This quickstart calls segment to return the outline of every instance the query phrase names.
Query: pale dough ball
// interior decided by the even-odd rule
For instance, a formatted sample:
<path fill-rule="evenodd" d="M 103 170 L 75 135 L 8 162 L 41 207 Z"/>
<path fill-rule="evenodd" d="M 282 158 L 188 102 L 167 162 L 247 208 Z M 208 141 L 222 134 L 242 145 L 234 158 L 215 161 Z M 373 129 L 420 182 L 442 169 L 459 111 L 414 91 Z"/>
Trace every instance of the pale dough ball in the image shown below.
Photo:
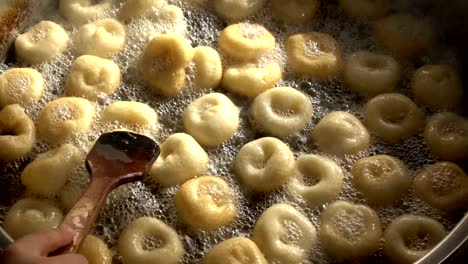
<path fill-rule="evenodd" d="M 163 222 L 155 218 L 149 217 L 140 217 L 129 224 L 121 233 L 118 242 L 118 250 L 125 263 L 131 264 L 135 263 L 142 264 L 149 264 L 160 263 L 175 264 L 180 263 L 185 252 L 181 239 L 175 230 Z M 154 248 L 147 249 L 148 247 L 144 241 L 149 238 L 151 238 L 160 242 L 161 244 Z"/>
<path fill-rule="evenodd" d="M 15 41 L 15 46 L 16 56 L 21 60 L 27 63 L 36 64 L 51 60 L 62 54 L 68 45 L 69 37 L 66 31 L 59 25 L 50 21 L 42 21 L 32 27 L 26 32 L 18 36 Z"/>
<path fill-rule="evenodd" d="M 193 58 L 193 48 L 188 40 L 174 33 L 170 33 L 166 34 L 160 34 L 152 38 L 147 45 L 141 57 L 138 67 L 143 78 L 154 92 L 167 96 L 175 96 L 181 92 L 185 85 L 185 67 L 187 67 Z"/>
<path fill-rule="evenodd" d="M 75 35 L 75 39 L 74 46 L 79 55 L 92 55 L 105 58 L 108 58 L 120 52 L 124 48 L 126 40 L 126 34 L 124 26 L 117 20 L 110 18 L 95 21 L 82 26 Z"/>
<path fill-rule="evenodd" d="M 103 111 L 101 115 L 101 121 L 105 123 L 116 123 L 130 128 L 139 127 L 150 128 L 155 127 L 158 123 L 158 116 L 154 109 L 148 105 L 144 103 L 131 101 L 117 101 L 107 106 Z"/>
<path fill-rule="evenodd" d="M 371 255 L 378 250 L 380 241 L 382 234 L 382 230 L 380 224 L 380 220 L 376 212 L 368 206 L 344 201 L 337 201 L 328 205 L 322 213 L 320 226 L 319 235 L 322 245 L 328 255 L 338 262 L 349 261 L 356 261 L 363 260 Z"/>
<path fill-rule="evenodd" d="M 416 175 L 413 186 L 416 195 L 433 207 L 443 211 L 450 212 L 467 208 L 466 202 L 468 199 L 468 177 L 460 167 L 454 163 L 450 162 L 436 162 L 436 163 L 428 166 Z"/>
<path fill-rule="evenodd" d="M 348 15 L 359 18 L 367 18 L 369 19 L 382 17 L 386 14 L 388 10 L 390 5 L 389 0 L 339 0 L 339 5 Z"/>
<path fill-rule="evenodd" d="M 253 230 L 253 239 L 270 263 L 294 264 L 301 263 L 306 260 L 317 240 L 317 235 L 315 227 L 312 224 L 303 214 L 290 205 L 286 204 L 275 204 L 264 211 L 257 221 Z"/>
<path fill-rule="evenodd" d="M 203 264 L 218 264 L 222 263 L 227 264 L 267 264 L 267 261 L 258 247 L 253 241 L 245 237 L 235 237 L 226 240 L 214 246 L 207 254 L 204 260 Z"/>
<path fill-rule="evenodd" d="M 175 196 L 175 207 L 182 221 L 192 228 L 207 231 L 215 230 L 223 226 L 229 225 L 234 219 L 237 213 L 237 203 L 234 192 L 226 181 L 217 176 L 202 176 L 185 182 L 179 189 Z"/>
<path fill-rule="evenodd" d="M 431 152 L 443 160 L 456 161 L 466 160 L 468 157 L 468 120 L 460 115 L 450 112 L 443 112 L 431 116 L 427 122 L 424 132 L 424 139 Z"/>
<path fill-rule="evenodd" d="M 409 264 L 415 262 L 425 255 L 445 237 L 446 233 L 445 229 L 442 224 L 435 220 L 425 216 L 421 216 L 406 214 L 400 216 L 392 221 L 385 231 L 384 236 L 385 241 L 384 246 L 384 253 L 393 263 L 404 264 Z M 421 245 L 413 244 L 415 243 L 423 237 L 429 238 Z"/>
<path fill-rule="evenodd" d="M 223 75 L 222 84 L 223 88 L 228 91 L 236 94 L 253 97 L 271 88 L 280 81 L 282 75 L 281 68 L 278 63 L 272 62 L 263 67 L 248 67 L 250 66 L 232 67 L 226 69 Z"/>
<path fill-rule="evenodd" d="M 110 95 L 118 88 L 121 78 L 120 70 L 117 64 L 110 60 L 90 55 L 84 55 L 77 58 L 72 65 L 65 84 L 66 93 L 72 96 L 83 97 L 90 100 L 96 100 L 103 95 Z"/>
<path fill-rule="evenodd" d="M 143 16 L 150 12 L 154 12 L 154 10 L 158 10 L 166 4 L 166 0 L 127 0 L 123 5 L 119 11 L 119 18 L 124 21 L 127 21 L 131 19 Z"/>
<path fill-rule="evenodd" d="M 57 227 L 61 222 L 63 218 L 61 210 L 54 205 L 51 201 L 45 200 L 41 200 L 29 198 L 24 198 L 15 203 L 7 212 L 3 225 L 8 234 L 14 239 L 18 239 L 28 234 L 52 229 Z"/>
<path fill-rule="evenodd" d="M 401 67 L 397 61 L 391 56 L 365 51 L 358 51 L 349 56 L 344 66 L 344 80 L 347 86 L 353 91 L 358 93 L 363 96 L 369 96 L 371 97 L 380 94 L 393 91 L 396 87 L 401 78 Z"/>
<path fill-rule="evenodd" d="M 310 123 L 313 113 L 313 107 L 309 97 L 294 88 L 286 87 L 278 87 L 266 91 L 257 96 L 251 106 L 250 110 L 250 114 L 254 122 L 256 129 L 279 138 L 284 138 L 297 132 L 304 128 L 309 121 Z"/>
<path fill-rule="evenodd" d="M 60 0 L 59 8 L 60 14 L 66 18 L 70 22 L 76 24 L 82 24 L 94 19 L 98 16 L 103 14 L 108 11 L 111 7 L 114 0 Z"/>
<path fill-rule="evenodd" d="M 186 108 L 183 114 L 183 122 L 185 130 L 199 142 L 202 146 L 215 146 L 221 144 L 229 139 L 237 132 L 239 125 L 239 114 L 236 105 L 226 96 L 220 93 L 210 93 L 195 100 Z"/>
<path fill-rule="evenodd" d="M 37 158 L 27 165 L 21 174 L 22 183 L 27 187 L 27 189 L 37 194 L 49 196 L 57 194 L 64 185 L 68 177 L 79 165 L 83 163 L 83 157 L 78 148 L 70 144 L 64 144 L 57 148 L 41 154 L 37 156 Z"/>
<path fill-rule="evenodd" d="M 37 128 L 39 135 L 50 143 L 55 144 L 59 144 L 78 136 L 78 134 L 86 132 L 92 124 L 95 114 L 95 109 L 92 103 L 85 99 L 76 97 L 62 97 L 47 103 L 39 115 L 37 123 Z"/>
<path fill-rule="evenodd" d="M 293 195 L 298 195 L 307 202 L 308 205 L 312 207 L 318 207 L 334 200 L 342 189 L 343 185 L 343 170 L 332 160 L 318 155 L 308 154 L 299 157 L 296 162 L 298 174 L 288 183 L 288 189 Z M 308 182 L 314 182 L 314 180 L 318 181 L 314 184 L 308 184 Z"/>
<path fill-rule="evenodd" d="M 92 235 L 87 235 L 83 243 L 77 253 L 84 256 L 88 260 L 88 264 L 112 264 L 112 256 L 110 251 L 107 245 L 100 239 Z"/>
<path fill-rule="evenodd" d="M 239 20 L 243 19 L 254 14 L 264 6 L 267 0 L 217 0 L 213 2 L 214 8 L 217 14 L 222 17 L 226 19 Z"/>
<path fill-rule="evenodd" d="M 33 120 L 25 113 L 23 108 L 16 104 L 8 105 L 1 110 L 0 111 L 0 160 L 13 160 L 22 157 L 31 151 L 35 142 L 36 136 L 36 131 Z"/>
<path fill-rule="evenodd" d="M 37 70 L 30 68 L 13 68 L 4 72 L 0 77 L 0 106 L 3 107 L 10 104 L 18 104 L 24 106 L 30 105 L 39 101 L 42 96 L 45 84 L 43 76 Z"/>
<path fill-rule="evenodd" d="M 265 137 L 250 142 L 241 147 L 235 159 L 234 170 L 241 183 L 254 190 L 259 191 L 270 191 L 286 183 L 296 173 L 296 166 L 294 156 L 292 152 L 287 145 L 280 140 L 272 137 Z"/>
<path fill-rule="evenodd" d="M 201 46 L 194 48 L 193 61 L 195 72 L 194 86 L 198 89 L 211 88 L 216 88 L 220 84 L 223 73 L 222 65 L 220 56 L 216 50 L 208 46 Z"/>
<path fill-rule="evenodd" d="M 461 79 L 458 72 L 452 66 L 440 64 L 442 65 L 426 65 L 418 69 L 414 74 L 411 81 L 411 87 L 415 101 L 424 105 L 432 109 L 451 108 L 460 104 L 463 98 L 463 88 Z"/>
<path fill-rule="evenodd" d="M 382 18 L 375 22 L 374 27 L 374 35 L 381 45 L 388 49 L 396 55 L 402 57 L 412 58 L 423 54 L 433 42 L 434 34 L 429 24 L 412 15 L 404 13 L 395 13 L 383 18 Z"/>
<path fill-rule="evenodd" d="M 342 67 L 341 49 L 339 43 L 331 36 L 327 34 L 319 32 L 310 32 L 308 33 L 299 33 L 291 36 L 287 39 L 286 48 L 288 59 L 288 64 L 292 71 L 298 74 L 309 76 L 314 78 L 325 79 L 338 76 Z"/>
<path fill-rule="evenodd" d="M 420 131 L 424 125 L 425 115 L 423 111 L 409 98 L 399 93 L 386 93 L 377 96 L 368 101 L 364 109 L 364 113 L 365 123 L 368 128 L 377 135 L 387 141 L 393 142 L 397 142 L 415 135 L 420 132 Z"/>
<path fill-rule="evenodd" d="M 368 148 L 370 144 L 370 136 L 367 130 L 357 117 L 349 113 L 340 111 L 336 111 L 328 114 L 317 123 L 312 132 L 312 138 L 321 150 L 328 153 L 336 155 L 341 155 L 354 154 Z"/>
<path fill-rule="evenodd" d="M 271 0 L 270 3 L 273 18 L 283 22 L 291 24 L 295 24 L 304 23 L 314 18 L 317 14 L 319 10 L 320 6 L 320 0 L 290 0 L 286 1 L 282 0 Z"/>
<path fill-rule="evenodd" d="M 387 155 L 373 155 L 375 156 L 366 157 L 359 160 L 354 163 L 351 170 L 352 176 L 352 181 L 355 187 L 359 192 L 363 193 L 369 202 L 376 204 L 394 204 L 400 201 L 407 192 L 411 185 L 411 178 L 408 170 L 405 164 L 400 160 L 394 157 Z"/>
<path fill-rule="evenodd" d="M 168 137 L 160 146 L 160 153 L 157 159 L 150 169 L 149 173 L 153 180 L 165 186 L 172 186 L 182 184 L 188 180 L 201 175 L 207 170 L 209 158 L 204 150 L 191 135 L 183 133 L 177 133 Z"/>
<path fill-rule="evenodd" d="M 236 59 L 247 60 L 256 59 L 273 50 L 275 46 L 275 38 L 263 25 L 248 23 L 231 24 L 222 31 L 218 40 L 221 50 L 228 55 Z"/>

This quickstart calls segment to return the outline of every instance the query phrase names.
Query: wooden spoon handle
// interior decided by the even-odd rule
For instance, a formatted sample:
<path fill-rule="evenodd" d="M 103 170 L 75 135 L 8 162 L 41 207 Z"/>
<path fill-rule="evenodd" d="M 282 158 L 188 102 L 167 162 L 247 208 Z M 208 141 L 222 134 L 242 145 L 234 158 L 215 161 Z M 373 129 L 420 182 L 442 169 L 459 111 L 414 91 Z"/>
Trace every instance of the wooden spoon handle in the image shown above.
<path fill-rule="evenodd" d="M 67 224 L 77 232 L 71 244 L 56 252 L 57 254 L 76 253 L 92 227 L 108 194 L 112 190 L 111 185 L 105 179 L 98 177 L 93 177 L 88 187 L 79 200 L 73 207 L 66 216 L 62 224 Z"/>

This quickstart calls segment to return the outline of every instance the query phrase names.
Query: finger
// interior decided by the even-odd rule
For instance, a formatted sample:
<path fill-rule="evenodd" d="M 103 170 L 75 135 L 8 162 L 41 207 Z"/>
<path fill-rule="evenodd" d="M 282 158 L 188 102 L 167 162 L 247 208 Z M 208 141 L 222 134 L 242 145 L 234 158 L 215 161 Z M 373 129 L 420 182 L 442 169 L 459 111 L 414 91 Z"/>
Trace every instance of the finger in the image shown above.
<path fill-rule="evenodd" d="M 82 255 L 78 254 L 64 254 L 66 255 L 61 255 L 53 257 L 45 258 L 44 259 L 41 263 L 46 264 L 65 264 L 63 263 L 70 264 L 88 264 L 88 262 L 86 258 Z"/>
<path fill-rule="evenodd" d="M 62 224 L 59 228 L 41 232 L 31 234 L 24 237 L 17 241 L 16 243 L 19 243 L 22 248 L 26 248 L 30 252 L 42 256 L 47 256 L 51 252 L 57 249 L 67 245 L 72 242 L 74 237 L 75 233 L 70 227 Z"/>

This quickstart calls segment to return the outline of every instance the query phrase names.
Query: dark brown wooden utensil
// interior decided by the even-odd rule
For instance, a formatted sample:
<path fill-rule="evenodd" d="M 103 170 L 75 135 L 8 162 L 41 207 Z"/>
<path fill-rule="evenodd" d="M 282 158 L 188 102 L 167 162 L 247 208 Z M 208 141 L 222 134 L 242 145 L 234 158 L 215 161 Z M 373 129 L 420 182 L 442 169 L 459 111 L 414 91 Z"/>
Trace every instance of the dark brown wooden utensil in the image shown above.
<path fill-rule="evenodd" d="M 59 254 L 70 253 L 77 252 L 81 244 L 93 225 L 106 198 L 111 191 L 118 186 L 126 183 L 135 181 L 142 180 L 151 165 L 159 154 L 160 150 L 156 142 L 146 136 L 124 131 L 118 131 L 101 135 L 98 139 L 86 158 L 86 167 L 91 176 L 91 181 L 87 189 L 78 201 L 65 217 L 63 223 L 72 227 L 77 233 L 72 244 L 60 250 Z"/>

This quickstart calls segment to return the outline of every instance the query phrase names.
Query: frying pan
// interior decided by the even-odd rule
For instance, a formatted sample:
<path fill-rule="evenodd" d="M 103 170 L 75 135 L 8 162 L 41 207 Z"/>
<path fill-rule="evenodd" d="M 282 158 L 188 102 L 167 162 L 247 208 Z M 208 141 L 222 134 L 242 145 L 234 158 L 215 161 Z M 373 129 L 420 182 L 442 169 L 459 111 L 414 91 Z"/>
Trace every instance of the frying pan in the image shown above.
<path fill-rule="evenodd" d="M 440 32 L 446 33 L 440 38 L 447 43 L 456 48 L 461 66 L 461 75 L 464 83 L 468 85 L 468 52 L 466 52 L 468 45 L 468 21 L 466 17 L 468 14 L 468 1 L 462 0 L 443 1 L 431 0 L 414 0 L 412 6 L 420 9 L 427 13 L 440 23 L 436 24 Z M 428 254 L 417 262 L 421 264 L 438 263 L 464 263 L 468 254 L 468 215 L 467 213 L 442 241 Z M 7 20 L 0 23 L 0 28 L 4 28 L 0 32 L 0 43 L 8 43 L 0 48 L 0 61 L 2 61 L 7 57 L 9 48 L 12 41 L 9 31 L 16 30 L 20 31 L 28 24 L 27 5 L 18 5 L 17 9 L 24 12 L 18 12 Z M 0 249 L 13 241 L 0 227 Z M 464 106 L 463 110 L 465 115 L 468 113 L 468 108 L 466 104 L 468 96 L 468 91 L 465 91 Z M 39 1 L 30 1 L 30 4 L 36 5 L 41 8 Z M 18 1 L 23 3 L 27 0 L 22 0 Z M 464 165 L 465 172 L 468 168 Z"/>

